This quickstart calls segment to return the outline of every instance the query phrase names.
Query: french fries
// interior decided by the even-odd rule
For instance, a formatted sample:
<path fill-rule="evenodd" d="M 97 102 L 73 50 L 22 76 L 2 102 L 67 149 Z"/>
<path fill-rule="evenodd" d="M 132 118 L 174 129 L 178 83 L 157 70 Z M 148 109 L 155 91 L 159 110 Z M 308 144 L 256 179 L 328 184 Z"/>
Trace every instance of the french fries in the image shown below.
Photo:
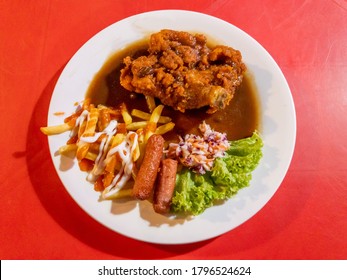
<path fill-rule="evenodd" d="M 67 144 L 63 146 L 62 146 L 58 149 L 58 153 L 61 155 L 65 155 L 71 152 L 76 152 L 77 148 L 77 145 L 75 144 Z"/>
<path fill-rule="evenodd" d="M 151 114 L 145 112 L 137 109 L 133 109 L 131 113 L 132 116 L 145 120 L 149 121 L 151 116 Z M 167 123 L 171 122 L 171 118 L 166 116 L 160 116 L 158 122 L 159 123 Z"/>
<path fill-rule="evenodd" d="M 153 111 L 156 107 L 155 101 L 154 97 L 150 96 L 148 96 L 146 95 L 145 97 L 148 108 L 150 113 L 154 112 Z"/>
<path fill-rule="evenodd" d="M 63 123 L 63 124 L 52 126 L 46 127 L 42 127 L 40 128 L 41 132 L 48 136 L 50 135 L 54 135 L 63 133 L 72 129 L 72 125 L 71 127 L 68 123 Z"/>
<path fill-rule="evenodd" d="M 121 106 L 121 113 L 124 121 L 126 125 L 131 124 L 132 122 L 132 118 L 127 109 L 125 104 L 123 103 Z"/>
<path fill-rule="evenodd" d="M 146 98 L 148 107 L 150 113 L 134 109 L 129 113 L 127 106 L 123 103 L 117 108 L 113 108 L 102 105 L 94 106 L 88 98 L 79 106 L 74 113 L 64 119 L 64 123 L 59 125 L 53 126 L 41 127 L 40 130 L 47 136 L 59 134 L 70 131 L 70 137 L 65 144 L 58 149 L 57 154 L 64 156 L 73 156 L 77 159 L 80 169 L 88 172 L 87 180 L 93 183 L 95 190 L 101 192 L 103 199 L 113 199 L 126 197 L 131 195 L 132 185 L 130 178 L 136 178 L 138 169 L 141 164 L 148 139 L 153 134 L 165 134 L 174 128 L 174 124 L 168 116 L 162 116 L 163 105 L 155 106 L 154 98 Z M 134 118 L 140 119 L 134 122 Z"/>
<path fill-rule="evenodd" d="M 170 123 L 167 123 L 156 128 L 155 132 L 153 133 L 158 134 L 164 134 L 170 131 L 174 128 L 175 124 L 172 122 L 168 122 Z"/>
<path fill-rule="evenodd" d="M 146 127 L 148 123 L 148 121 L 137 121 L 139 122 L 134 122 L 127 125 L 126 127 L 128 130 L 132 130 L 134 131 L 140 129 L 142 129 Z"/>
<path fill-rule="evenodd" d="M 85 129 L 82 136 L 85 137 L 92 136 L 95 134 L 96 126 L 98 122 L 99 114 L 99 110 L 96 108 L 91 108 L 90 112 L 89 112 Z"/>
<path fill-rule="evenodd" d="M 150 117 L 149 122 L 158 123 L 160 117 L 163 109 L 164 109 L 164 106 L 162 105 L 158 105 L 152 112 L 152 113 Z"/>
<path fill-rule="evenodd" d="M 151 135 L 154 134 L 157 127 L 157 124 L 161 115 L 162 111 L 164 107 L 163 105 L 158 105 L 152 112 L 152 113 L 146 126 L 145 131 L 145 142 L 146 144 L 148 140 Z"/>

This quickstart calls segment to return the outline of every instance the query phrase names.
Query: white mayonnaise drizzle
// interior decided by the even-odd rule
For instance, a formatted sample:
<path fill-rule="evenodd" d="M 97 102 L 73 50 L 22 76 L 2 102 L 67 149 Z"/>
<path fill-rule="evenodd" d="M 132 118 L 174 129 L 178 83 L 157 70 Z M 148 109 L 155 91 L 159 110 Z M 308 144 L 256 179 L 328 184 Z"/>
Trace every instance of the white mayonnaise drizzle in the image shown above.
<path fill-rule="evenodd" d="M 102 139 L 101 143 L 100 143 L 98 155 L 97 155 L 94 166 L 91 172 L 88 174 L 87 179 L 89 181 L 94 182 L 97 178 L 103 171 L 105 166 L 105 164 L 104 160 L 111 140 L 114 135 L 116 134 L 117 130 L 117 126 L 118 122 L 115 120 L 111 120 L 107 127 L 101 132 L 95 133 L 95 135 L 94 136 L 86 137 L 81 137 L 80 140 L 85 142 L 88 143 L 92 143 L 98 140 L 98 139 L 101 135 L 106 134 L 107 137 Z"/>
<path fill-rule="evenodd" d="M 120 170 L 111 183 L 108 187 L 106 187 L 102 194 L 102 198 L 106 199 L 114 194 L 120 190 L 126 183 L 131 177 L 133 166 L 134 165 L 133 154 L 138 144 L 138 135 L 134 132 L 129 132 L 126 138 L 123 142 L 116 146 L 110 149 L 105 160 L 106 161 L 113 155 L 117 152 L 122 160 L 122 165 Z M 133 140 L 130 139 L 133 137 Z"/>
<path fill-rule="evenodd" d="M 90 113 L 86 110 L 84 110 L 81 114 L 76 120 L 76 122 L 74 127 L 71 131 L 70 133 L 70 137 L 71 137 L 75 136 L 78 132 L 79 127 L 84 121 L 88 115 Z"/>
<path fill-rule="evenodd" d="M 105 188 L 102 194 L 103 200 L 108 198 L 120 190 L 127 182 L 131 177 L 134 164 L 133 156 L 136 148 L 138 145 L 138 135 L 134 132 L 128 132 L 126 139 L 116 146 L 110 149 L 109 148 L 112 138 L 117 132 L 117 128 L 118 122 L 115 120 L 111 120 L 107 127 L 103 131 L 94 133 L 94 136 L 81 136 L 78 144 L 93 143 L 97 141 L 102 135 L 107 135 L 101 141 L 96 159 L 92 171 L 87 175 L 87 180 L 91 182 L 95 182 L 100 174 L 102 174 L 107 163 L 114 154 L 118 153 L 122 161 L 122 165 L 120 170 L 115 176 L 110 185 Z M 85 109 L 76 120 L 75 125 L 70 134 L 70 137 L 77 135 L 80 126 L 89 116 L 89 112 Z"/>

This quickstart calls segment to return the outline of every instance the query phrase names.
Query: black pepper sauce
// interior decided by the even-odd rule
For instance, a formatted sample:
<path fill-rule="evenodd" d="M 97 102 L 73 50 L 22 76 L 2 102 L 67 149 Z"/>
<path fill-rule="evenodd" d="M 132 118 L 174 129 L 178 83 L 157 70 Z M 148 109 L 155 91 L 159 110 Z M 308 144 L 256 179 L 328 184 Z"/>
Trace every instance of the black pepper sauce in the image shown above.
<path fill-rule="evenodd" d="M 169 141 L 177 141 L 177 135 L 183 135 L 191 133 L 198 134 L 198 125 L 205 120 L 214 130 L 226 133 L 229 140 L 241 139 L 252 135 L 255 130 L 259 130 L 260 108 L 256 90 L 252 78 L 246 70 L 241 86 L 237 90 L 229 104 L 225 109 L 217 111 L 213 114 L 206 114 L 207 108 L 188 110 L 184 113 L 175 110 L 166 105 L 162 114 L 171 117 L 175 125 L 174 130 L 164 135 L 165 139 Z M 120 71 L 123 66 L 123 58 L 129 55 L 135 57 L 147 54 L 148 40 L 141 40 L 121 50 L 110 57 L 95 76 L 90 85 L 85 96 L 91 98 L 92 103 L 116 107 L 124 102 L 130 112 L 135 108 L 143 111 L 148 112 L 148 108 L 145 100 L 144 95 L 130 92 L 120 85 Z M 159 100 L 156 100 L 156 104 L 159 104 Z"/>

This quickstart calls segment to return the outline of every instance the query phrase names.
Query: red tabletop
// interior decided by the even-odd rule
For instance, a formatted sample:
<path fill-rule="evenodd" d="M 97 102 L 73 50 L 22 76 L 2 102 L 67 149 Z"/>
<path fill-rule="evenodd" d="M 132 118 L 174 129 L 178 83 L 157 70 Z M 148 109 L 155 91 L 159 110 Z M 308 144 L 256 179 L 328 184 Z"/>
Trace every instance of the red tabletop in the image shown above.
<path fill-rule="evenodd" d="M 0 82 L 1 145 L 0 178 L 1 191 L 0 200 L 0 259 L 347 259 L 347 142 L 347 1 L 340 0 L 277 1 L 273 0 L 225 1 L 188 1 L 184 0 L 130 1 L 126 0 L 108 1 L 77 0 L 73 1 L 0 1 Z M 225 20 L 247 32 L 266 48 L 276 61 L 284 73 L 292 92 L 297 114 L 297 139 L 293 159 L 284 181 L 267 205 L 248 221 L 230 232 L 210 240 L 186 245 L 157 245 L 138 241 L 125 237 L 102 226 L 82 211 L 68 194 L 56 174 L 49 154 L 47 137 L 41 134 L 39 127 L 46 124 L 49 101 L 56 82 L 66 63 L 81 46 L 96 33 L 111 24 L 126 17 L 143 12 L 160 9 L 181 9 L 202 12 Z"/>

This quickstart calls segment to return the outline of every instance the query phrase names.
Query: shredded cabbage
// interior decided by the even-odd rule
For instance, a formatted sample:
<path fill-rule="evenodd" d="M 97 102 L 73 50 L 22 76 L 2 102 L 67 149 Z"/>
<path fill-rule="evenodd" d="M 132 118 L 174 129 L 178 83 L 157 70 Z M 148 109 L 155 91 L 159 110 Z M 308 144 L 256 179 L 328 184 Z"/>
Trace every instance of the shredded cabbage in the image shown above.
<path fill-rule="evenodd" d="M 263 143 L 259 133 L 255 131 L 250 137 L 234 141 L 230 141 L 230 146 L 224 157 L 215 159 L 212 169 L 203 175 L 197 174 L 187 168 L 183 168 L 176 176 L 176 183 L 174 195 L 172 201 L 171 211 L 174 213 L 183 213 L 195 215 L 199 215 L 214 204 L 218 200 L 225 200 L 231 198 L 241 189 L 248 186 L 252 178 L 251 172 L 256 168 L 262 156 L 262 151 Z"/>

